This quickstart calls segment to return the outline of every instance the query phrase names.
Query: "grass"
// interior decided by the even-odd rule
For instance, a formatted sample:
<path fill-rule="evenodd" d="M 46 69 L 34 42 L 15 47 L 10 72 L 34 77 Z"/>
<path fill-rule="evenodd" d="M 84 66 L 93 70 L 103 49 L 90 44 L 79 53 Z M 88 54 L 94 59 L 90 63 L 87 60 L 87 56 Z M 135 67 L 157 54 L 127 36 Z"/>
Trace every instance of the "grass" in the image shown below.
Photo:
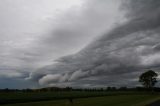
<path fill-rule="evenodd" d="M 127 94 L 129 95 L 123 94 L 124 95 L 119 94 L 121 95 L 111 95 L 100 97 L 85 98 L 81 98 L 73 99 L 73 105 L 71 105 L 67 99 L 47 101 L 32 102 L 26 103 L 22 103 L 12 104 L 2 105 L 5 106 L 144 106 L 149 103 L 154 101 L 160 98 L 160 96 L 159 95 L 155 95 L 141 94 L 140 95 L 136 94 Z"/>
<path fill-rule="evenodd" d="M 0 93 L 0 104 L 4 104 L 19 103 L 33 102 L 38 101 L 55 100 L 64 99 L 68 99 L 69 97 L 76 98 L 83 98 L 90 97 L 107 96 L 118 95 L 131 94 L 129 95 L 134 94 L 140 94 L 140 92 L 118 92 L 120 91 L 112 92 L 92 92 L 82 91 L 80 92 L 76 91 L 72 91 L 70 92 L 25 92 L 27 93 L 21 92 L 17 92 L 13 93 L 15 92 L 5 93 Z M 143 92 L 142 94 L 144 94 Z"/>

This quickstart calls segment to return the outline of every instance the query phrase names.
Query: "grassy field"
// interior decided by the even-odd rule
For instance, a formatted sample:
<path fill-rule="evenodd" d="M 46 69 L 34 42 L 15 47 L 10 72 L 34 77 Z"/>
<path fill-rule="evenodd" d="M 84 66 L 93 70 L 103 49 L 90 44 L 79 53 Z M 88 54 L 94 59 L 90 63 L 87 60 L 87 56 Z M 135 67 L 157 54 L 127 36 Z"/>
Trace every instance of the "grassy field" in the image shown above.
<path fill-rule="evenodd" d="M 71 105 L 69 102 L 68 98 L 71 97 L 73 98 L 73 104 L 72 106 L 144 106 L 144 105 L 160 98 L 160 95 L 158 94 L 153 95 L 145 93 L 133 92 L 44 92 L 36 93 L 30 92 L 32 93 L 0 93 L 0 99 L 1 105 L 6 106 L 71 106 Z M 4 104 L 2 103 L 10 103 L 8 104 Z M 102 97 L 97 97 L 97 96 L 101 96 Z"/>
<path fill-rule="evenodd" d="M 114 95 L 116 96 L 112 96 L 98 97 L 88 98 L 74 99 L 73 101 L 73 105 L 70 104 L 68 100 L 65 99 L 65 100 L 46 101 L 38 102 L 22 103 L 13 104 L 3 105 L 6 106 L 144 106 L 151 101 L 155 100 L 160 97 L 153 95 L 116 95 L 118 96 Z"/>
<path fill-rule="evenodd" d="M 71 97 L 72 98 L 84 98 L 89 97 L 106 96 L 114 95 L 135 94 L 139 94 L 139 92 L 118 92 L 120 91 L 112 92 L 96 92 L 78 91 L 64 92 L 65 91 L 61 92 L 24 92 L 26 93 L 22 92 L 16 92 L 0 93 L 0 104 L 13 103 L 18 103 L 38 101 L 55 100 L 63 99 L 67 99 Z"/>

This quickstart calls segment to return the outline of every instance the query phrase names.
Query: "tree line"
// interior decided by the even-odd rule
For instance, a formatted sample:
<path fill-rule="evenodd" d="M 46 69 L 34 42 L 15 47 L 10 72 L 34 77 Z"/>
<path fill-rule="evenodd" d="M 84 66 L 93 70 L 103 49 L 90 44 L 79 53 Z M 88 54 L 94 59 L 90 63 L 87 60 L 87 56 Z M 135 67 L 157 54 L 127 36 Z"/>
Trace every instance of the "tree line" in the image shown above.
<path fill-rule="evenodd" d="M 152 70 L 149 70 L 143 73 L 139 76 L 139 81 L 143 86 L 144 87 L 140 87 L 128 88 L 124 86 L 125 87 L 114 87 L 98 88 L 77 88 L 67 87 L 63 88 L 55 87 L 50 87 L 35 89 L 10 89 L 6 88 L 4 89 L 0 89 L 0 92 L 40 92 L 55 91 L 89 91 L 87 92 L 96 91 L 160 91 L 160 88 L 159 87 L 155 87 L 154 88 L 155 84 L 159 81 L 157 80 L 158 74 Z"/>

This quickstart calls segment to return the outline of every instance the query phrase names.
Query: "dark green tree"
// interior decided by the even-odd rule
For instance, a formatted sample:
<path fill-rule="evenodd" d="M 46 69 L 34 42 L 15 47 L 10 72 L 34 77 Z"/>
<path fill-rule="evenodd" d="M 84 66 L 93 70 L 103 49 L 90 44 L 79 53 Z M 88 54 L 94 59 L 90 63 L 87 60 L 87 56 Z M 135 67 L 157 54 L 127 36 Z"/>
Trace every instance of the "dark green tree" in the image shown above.
<path fill-rule="evenodd" d="M 143 84 L 142 85 L 146 88 L 153 88 L 156 83 L 157 83 L 157 79 L 158 75 L 157 73 L 151 70 L 150 69 L 149 71 L 142 73 L 139 78 L 139 82 Z"/>

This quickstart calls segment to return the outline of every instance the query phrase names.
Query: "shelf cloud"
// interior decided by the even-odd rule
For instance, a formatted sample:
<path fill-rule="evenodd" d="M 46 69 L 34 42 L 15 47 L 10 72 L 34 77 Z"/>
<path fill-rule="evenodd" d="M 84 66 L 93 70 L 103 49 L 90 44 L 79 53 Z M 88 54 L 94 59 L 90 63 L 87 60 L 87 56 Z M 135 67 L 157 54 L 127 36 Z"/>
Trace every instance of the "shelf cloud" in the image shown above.
<path fill-rule="evenodd" d="M 69 82 L 76 85 L 75 82 L 80 83 L 80 81 L 85 82 L 82 84 L 89 84 L 95 80 L 88 81 L 91 79 L 97 77 L 101 82 L 103 80 L 107 82 L 101 85 L 122 85 L 131 86 L 132 83 L 136 84 L 135 82 L 137 81 L 138 75 L 147 69 L 159 69 L 160 63 L 160 38 L 159 33 L 160 29 L 160 24 L 159 20 L 160 16 L 160 12 L 159 1 L 151 0 L 126 0 L 128 1 L 123 1 L 121 7 L 121 11 L 125 11 L 125 15 L 126 21 L 120 24 L 113 28 L 108 32 L 99 37 L 93 41 L 84 48 L 78 52 L 72 55 L 64 56 L 60 58 L 55 61 L 56 63 L 44 67 L 30 74 L 30 78 L 38 81 L 42 85 L 46 85 L 44 84 L 50 85 L 54 84 L 60 85 L 66 82 L 67 83 Z M 99 82 L 94 84 L 97 85 L 101 83 Z M 113 78 L 117 78 L 114 82 Z"/>
<path fill-rule="evenodd" d="M 36 1 L 32 0 L 28 1 L 23 1 L 16 0 L 13 2 L 9 0 L 0 1 L 0 9 L 1 13 L 0 22 L 2 23 L 0 26 L 0 58 L 1 62 L 0 67 L 0 88 L 9 87 L 19 88 L 27 87 L 36 88 L 34 87 L 55 86 L 91 87 L 116 86 L 138 86 L 138 76 L 146 70 L 151 69 L 159 72 L 160 66 L 160 6 L 160 1 L 156 0 L 100 0 L 77 0 L 77 3 L 73 0 L 69 1 L 63 0 L 46 0 L 45 2 L 42 0 Z M 12 81 L 13 85 L 7 84 L 7 81 Z M 36 6 L 32 4 L 37 4 Z M 25 81 L 26 85 L 24 85 Z"/>

